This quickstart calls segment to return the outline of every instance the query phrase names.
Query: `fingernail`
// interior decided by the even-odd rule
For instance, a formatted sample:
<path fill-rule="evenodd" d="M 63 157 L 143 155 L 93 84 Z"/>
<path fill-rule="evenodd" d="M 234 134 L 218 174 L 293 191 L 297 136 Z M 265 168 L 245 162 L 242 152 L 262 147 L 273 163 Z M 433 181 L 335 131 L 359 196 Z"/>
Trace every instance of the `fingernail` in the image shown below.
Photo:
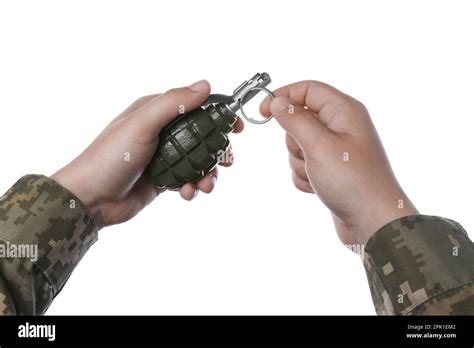
<path fill-rule="evenodd" d="M 216 175 L 212 175 L 211 177 L 211 181 L 214 186 L 217 180 L 217 176 Z"/>
<path fill-rule="evenodd" d="M 273 99 L 272 100 L 270 104 L 270 110 L 275 113 L 282 111 L 285 109 L 289 108 L 288 107 L 291 103 L 290 99 L 283 97 L 279 96 L 281 97 L 276 97 Z"/>
<path fill-rule="evenodd" d="M 199 189 L 196 189 L 193 195 L 193 198 L 191 199 L 193 199 L 198 195 L 199 191 Z"/>
<path fill-rule="evenodd" d="M 208 81 L 204 80 L 200 80 L 200 81 L 194 83 L 189 86 L 189 87 L 192 91 L 199 92 L 209 89 L 209 85 Z"/>

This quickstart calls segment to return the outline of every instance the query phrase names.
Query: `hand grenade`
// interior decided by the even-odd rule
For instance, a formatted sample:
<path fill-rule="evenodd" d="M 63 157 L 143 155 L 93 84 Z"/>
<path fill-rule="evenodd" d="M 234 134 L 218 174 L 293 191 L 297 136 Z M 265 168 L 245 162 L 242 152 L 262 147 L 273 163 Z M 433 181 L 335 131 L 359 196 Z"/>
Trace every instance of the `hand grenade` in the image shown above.
<path fill-rule="evenodd" d="M 273 97 L 272 92 L 265 88 L 271 81 L 270 76 L 266 73 L 258 74 L 235 89 L 232 96 L 217 94 L 211 94 L 207 100 L 199 107 L 178 117 L 163 129 L 159 135 L 159 143 L 156 151 L 146 170 L 146 174 L 150 177 L 155 186 L 170 189 L 178 189 L 188 182 L 195 182 L 211 171 L 218 164 L 220 156 L 224 154 L 230 145 L 228 134 L 233 131 L 239 109 L 243 117 L 251 122 L 260 124 L 267 122 L 270 118 L 260 121 L 250 118 L 243 112 L 243 105 L 262 90 Z"/>

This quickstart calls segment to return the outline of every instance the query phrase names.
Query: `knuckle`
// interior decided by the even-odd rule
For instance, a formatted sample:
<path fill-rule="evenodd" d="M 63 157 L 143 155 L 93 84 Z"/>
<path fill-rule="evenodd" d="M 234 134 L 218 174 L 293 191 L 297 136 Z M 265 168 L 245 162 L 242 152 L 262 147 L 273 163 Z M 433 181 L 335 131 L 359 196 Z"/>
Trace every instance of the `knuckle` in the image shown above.
<path fill-rule="evenodd" d="M 293 183 L 296 188 L 301 191 L 306 192 L 310 192 L 309 188 L 307 187 L 306 183 L 305 183 L 300 179 L 294 176 L 293 179 Z"/>
<path fill-rule="evenodd" d="M 349 95 L 345 95 L 346 105 L 348 107 L 352 109 L 352 110 L 356 110 L 361 112 L 368 113 L 367 107 L 360 101 L 357 99 Z"/>
<path fill-rule="evenodd" d="M 368 113 L 368 110 L 365 104 L 360 101 L 356 99 L 351 97 L 353 102 L 354 107 L 361 111 L 365 113 Z"/>
<path fill-rule="evenodd" d="M 301 160 L 298 160 L 291 156 L 290 159 L 290 167 L 292 170 L 294 174 L 298 179 L 307 180 L 307 176 L 306 171 L 304 167 L 304 163 L 300 163 Z"/>
<path fill-rule="evenodd" d="M 303 159 L 303 158 L 300 153 L 301 151 L 300 149 L 291 145 L 288 145 L 287 148 L 288 152 L 292 155 L 298 158 Z"/>
<path fill-rule="evenodd" d="M 148 96 L 142 96 L 138 98 L 134 101 L 134 104 L 140 104 L 144 102 L 148 99 Z"/>
<path fill-rule="evenodd" d="M 294 180 L 293 182 L 296 189 L 297 187 L 297 189 L 302 191 L 302 189 L 297 181 Z"/>
<path fill-rule="evenodd" d="M 308 79 L 308 80 L 301 81 L 305 84 L 309 85 L 311 87 L 316 86 L 314 87 L 321 86 L 323 83 L 321 81 Z"/>
<path fill-rule="evenodd" d="M 288 138 L 286 142 L 286 146 L 289 152 L 295 155 L 300 155 L 301 150 L 300 148 L 293 139 L 289 138 Z"/>
<path fill-rule="evenodd" d="M 296 174 L 301 178 L 306 180 L 307 179 L 307 175 L 306 172 L 302 166 L 297 166 L 295 170 Z"/>
<path fill-rule="evenodd" d="M 296 188 L 300 189 L 300 183 L 298 179 L 294 173 L 293 174 L 292 179 L 293 183 Z"/>
<path fill-rule="evenodd" d="M 183 93 L 183 88 L 173 88 L 171 89 L 170 89 L 165 93 L 168 97 L 173 98 L 175 98 L 179 96 Z"/>

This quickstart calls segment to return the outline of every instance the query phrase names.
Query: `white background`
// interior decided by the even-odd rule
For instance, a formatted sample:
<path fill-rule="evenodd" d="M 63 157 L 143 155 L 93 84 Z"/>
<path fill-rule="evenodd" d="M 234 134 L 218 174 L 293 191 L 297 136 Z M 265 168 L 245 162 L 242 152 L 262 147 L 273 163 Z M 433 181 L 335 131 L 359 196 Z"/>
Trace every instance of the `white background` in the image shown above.
<path fill-rule="evenodd" d="M 82 151 L 110 120 L 138 97 L 207 78 L 216 93 L 228 93 L 256 72 L 268 71 L 273 79 L 272 88 L 303 79 L 316 79 L 332 84 L 367 104 L 401 184 L 421 213 L 445 216 L 459 221 L 468 231 L 474 229 L 472 200 L 474 91 L 473 6 L 467 1 L 234 1 L 0 1 L 0 144 L 1 162 L 0 191 L 6 191 L 19 177 L 29 172 L 50 175 Z M 98 242 L 90 249 L 47 314 L 374 314 L 364 270 L 357 256 L 343 247 L 334 232 L 329 213 L 316 197 L 296 191 L 291 183 L 282 131 L 273 121 L 265 126 L 247 125 L 246 132 L 231 137 L 236 161 L 232 168 L 222 169 L 214 192 L 188 203 L 168 191 L 131 222 L 101 230 Z"/>

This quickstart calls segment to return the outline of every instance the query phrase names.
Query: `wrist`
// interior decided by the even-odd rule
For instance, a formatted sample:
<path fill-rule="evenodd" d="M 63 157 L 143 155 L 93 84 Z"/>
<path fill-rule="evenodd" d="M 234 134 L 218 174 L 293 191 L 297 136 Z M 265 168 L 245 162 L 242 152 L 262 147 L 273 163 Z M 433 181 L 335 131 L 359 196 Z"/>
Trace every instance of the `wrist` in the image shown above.
<path fill-rule="evenodd" d="M 99 205 L 96 198 L 88 187 L 87 179 L 76 174 L 79 171 L 70 169 L 71 164 L 61 169 L 49 177 L 53 180 L 76 196 L 80 200 L 96 223 L 99 229 L 103 227 Z"/>
<path fill-rule="evenodd" d="M 402 192 L 394 197 L 398 199 L 388 199 L 373 205 L 371 211 L 367 214 L 361 216 L 365 216 L 364 221 L 359 224 L 357 239 L 359 244 L 367 244 L 368 240 L 385 225 L 404 216 L 416 215 L 420 213 L 405 194 Z"/>

